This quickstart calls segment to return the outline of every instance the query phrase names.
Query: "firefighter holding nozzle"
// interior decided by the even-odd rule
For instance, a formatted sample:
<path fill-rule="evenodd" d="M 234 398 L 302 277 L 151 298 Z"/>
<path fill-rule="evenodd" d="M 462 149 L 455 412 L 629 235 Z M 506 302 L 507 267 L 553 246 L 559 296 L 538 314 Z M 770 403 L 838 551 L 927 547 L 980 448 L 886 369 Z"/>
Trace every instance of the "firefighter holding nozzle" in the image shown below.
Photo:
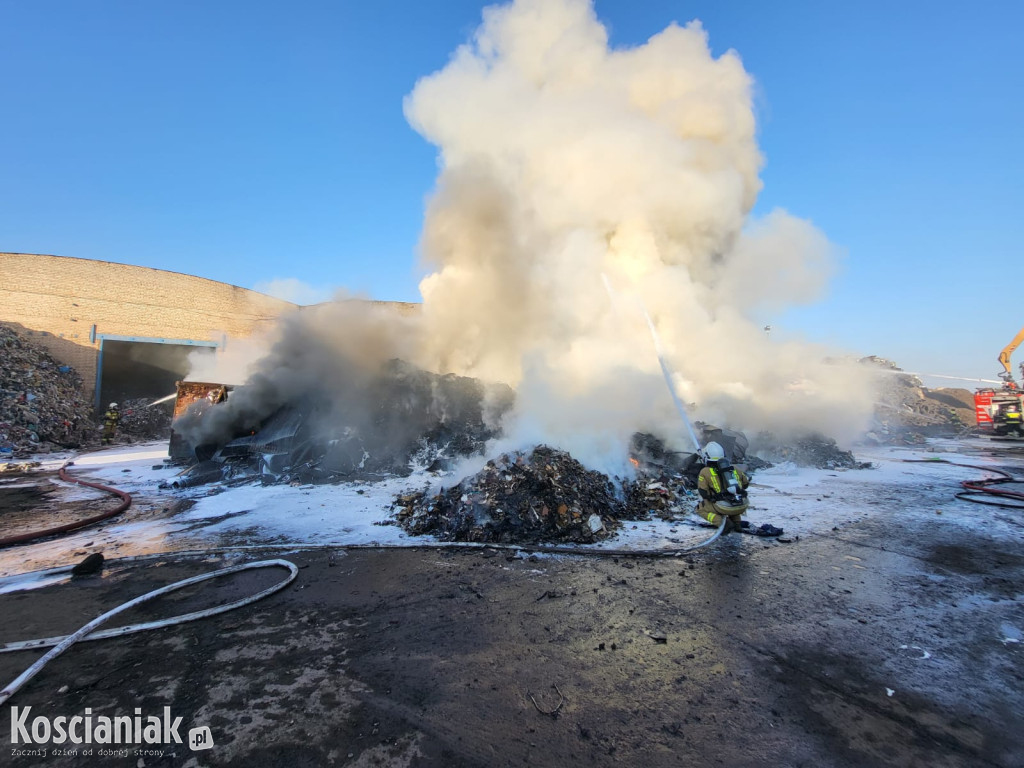
<path fill-rule="evenodd" d="M 716 442 L 709 442 L 697 456 L 704 465 L 698 476 L 698 489 L 701 499 L 694 512 L 715 528 L 724 521 L 723 535 L 734 531 L 758 536 L 771 537 L 781 536 L 784 532 L 782 528 L 769 524 L 753 525 L 741 518 L 748 508 L 747 489 L 751 482 L 746 473 L 732 466 L 721 445 Z"/>
<path fill-rule="evenodd" d="M 747 489 L 751 480 L 743 471 L 733 467 L 720 444 L 716 442 L 709 442 L 698 455 L 704 466 L 698 474 L 698 489 L 701 499 L 695 513 L 712 525 L 717 527 L 725 519 L 723 534 L 742 530 L 746 527 L 741 516 L 748 510 Z"/>

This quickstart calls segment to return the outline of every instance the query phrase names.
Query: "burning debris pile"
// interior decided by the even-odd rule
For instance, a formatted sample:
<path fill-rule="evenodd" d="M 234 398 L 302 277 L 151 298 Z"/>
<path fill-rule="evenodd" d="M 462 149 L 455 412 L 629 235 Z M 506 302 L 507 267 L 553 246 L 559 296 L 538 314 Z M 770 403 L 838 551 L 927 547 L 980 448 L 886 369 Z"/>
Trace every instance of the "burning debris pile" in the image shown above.
<path fill-rule="evenodd" d="M 85 397 L 80 376 L 73 368 L 59 363 L 45 349 L 26 340 L 10 327 L 0 325 L 0 455 L 21 457 L 58 448 L 76 448 L 94 441 L 97 435 L 92 419 L 92 408 Z"/>
<path fill-rule="evenodd" d="M 530 453 L 509 453 L 489 461 L 482 471 L 434 496 L 421 492 L 401 496 L 396 500 L 398 524 L 414 535 L 433 535 L 442 540 L 505 543 L 552 541 L 592 543 L 610 535 L 627 513 L 626 505 L 617 498 L 615 485 L 606 475 L 586 469 L 567 453 L 539 445 Z"/>
<path fill-rule="evenodd" d="M 699 500 L 695 483 L 702 465 L 694 453 L 670 451 L 659 437 L 646 433 L 633 434 L 630 459 L 636 477 L 624 480 L 587 469 L 566 452 L 541 445 L 528 452 L 507 453 L 487 463 L 481 471 L 438 493 L 427 489 L 397 496 L 392 505 L 395 523 L 412 535 L 432 535 L 443 541 L 514 544 L 563 543 L 591 544 L 613 536 L 624 520 L 651 519 L 676 520 L 688 516 Z M 849 452 L 840 450 L 832 439 L 810 435 L 787 445 L 774 445 L 773 450 L 781 459 L 822 468 L 869 468 L 871 464 L 857 462 Z M 772 464 L 746 453 L 748 441 L 742 433 L 701 424 L 704 440 L 719 442 L 732 462 L 749 473 Z"/>
<path fill-rule="evenodd" d="M 482 471 L 437 494 L 422 491 L 398 496 L 392 506 L 398 524 L 413 535 L 432 535 L 444 541 L 511 543 L 561 542 L 593 543 L 613 535 L 623 520 L 640 520 L 654 516 L 667 520 L 682 518 L 697 504 L 696 477 L 701 467 L 692 453 L 671 452 L 657 436 L 639 432 L 632 437 L 630 461 L 636 473 L 632 480 L 613 479 L 602 473 L 588 470 L 568 453 L 541 445 L 528 452 L 508 453 L 488 462 Z M 732 450 L 736 459 L 742 459 L 746 441 L 740 433 L 728 433 L 737 437 Z M 720 439 L 723 431 L 709 428 Z"/>
<path fill-rule="evenodd" d="M 832 271 L 835 250 L 813 225 L 777 209 L 761 218 L 752 216 L 761 186 L 753 82 L 734 51 L 715 56 L 701 24 L 671 25 L 636 48 L 615 48 L 591 3 L 578 0 L 528 1 L 495 8 L 444 68 L 420 79 L 403 104 L 411 126 L 438 148 L 440 174 L 426 209 L 420 246 L 427 273 L 420 284 L 423 305 L 413 313 L 397 313 L 373 302 L 336 300 L 286 316 L 276 324 L 265 355 L 252 363 L 248 382 L 198 420 L 182 417 L 174 425 L 198 458 L 237 463 L 274 482 L 367 478 L 408 473 L 412 467 L 441 468 L 450 458 L 479 453 L 500 428 L 509 446 L 555 445 L 589 466 L 618 472 L 634 430 L 655 431 L 675 418 L 674 400 L 697 403 L 706 417 L 785 434 L 816 429 L 841 436 L 859 430 L 871 408 L 870 373 L 854 361 L 825 362 L 817 346 L 771 338 L 750 318 L 816 300 Z M 494 408 L 480 381 L 503 381 L 515 389 L 515 409 Z M 667 488 L 658 477 L 647 477 L 645 503 Z M 665 375 L 681 392 L 665 396 Z"/>
<path fill-rule="evenodd" d="M 118 427 L 118 432 L 131 437 L 144 438 L 167 438 L 171 431 L 171 418 L 174 404 L 170 401 L 151 406 L 151 400 L 147 398 L 137 398 L 123 401 L 120 405 L 121 416 Z"/>

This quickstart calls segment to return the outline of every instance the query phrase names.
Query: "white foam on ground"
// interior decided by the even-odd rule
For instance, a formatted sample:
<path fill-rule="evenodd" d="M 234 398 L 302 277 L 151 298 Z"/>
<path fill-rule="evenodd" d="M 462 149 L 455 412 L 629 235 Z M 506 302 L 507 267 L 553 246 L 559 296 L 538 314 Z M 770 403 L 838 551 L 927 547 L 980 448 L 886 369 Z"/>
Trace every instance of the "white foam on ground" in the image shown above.
<path fill-rule="evenodd" d="M 77 457 L 69 471 L 77 476 L 123 489 L 137 498 L 138 506 L 104 524 L 53 540 L 0 551 L 0 576 L 79 561 L 82 553 L 102 550 L 108 557 L 233 545 L 283 544 L 308 545 L 410 545 L 436 542 L 430 537 L 410 537 L 396 525 L 376 525 L 391 518 L 390 505 L 397 494 L 439 485 L 438 477 L 421 472 L 378 482 L 312 486 L 211 485 L 175 491 L 158 488 L 181 470 L 163 467 L 167 443 L 114 448 Z M 876 517 L 891 525 L 922 516 L 957 530 L 986 530 L 989 535 L 1022 538 L 1021 529 L 988 508 L 953 498 L 961 480 L 985 476 L 981 471 L 936 463 L 906 463 L 904 459 L 943 459 L 982 466 L 1000 465 L 1020 468 L 1017 474 L 1024 477 L 1024 458 L 988 458 L 974 452 L 987 445 L 983 440 L 935 441 L 919 448 L 873 448 L 857 451 L 857 458 L 875 464 L 867 470 L 825 470 L 797 467 L 788 463 L 754 473 L 747 518 L 753 524 L 769 523 L 785 529 L 785 538 L 824 533 Z M 708 538 L 714 531 L 696 525 L 696 518 L 690 514 L 685 520 L 625 522 L 617 535 L 597 546 L 604 548 L 684 548 Z M 159 510 L 183 499 L 193 499 L 196 505 L 175 514 L 160 515 Z M 743 535 L 744 545 L 767 541 Z"/>

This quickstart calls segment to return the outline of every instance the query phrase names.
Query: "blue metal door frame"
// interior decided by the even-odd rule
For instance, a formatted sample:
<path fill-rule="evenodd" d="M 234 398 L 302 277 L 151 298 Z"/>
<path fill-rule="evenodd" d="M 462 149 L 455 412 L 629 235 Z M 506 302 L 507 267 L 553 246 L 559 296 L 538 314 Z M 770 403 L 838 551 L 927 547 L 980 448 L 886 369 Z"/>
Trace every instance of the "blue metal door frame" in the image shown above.
<path fill-rule="evenodd" d="M 137 342 L 178 345 L 184 346 L 207 347 L 219 348 L 226 345 L 226 339 L 222 338 L 221 342 L 184 339 L 176 339 L 130 336 L 111 334 L 95 334 L 92 340 L 99 339 L 99 345 L 95 383 L 94 408 L 98 411 L 100 410 L 101 382 L 102 378 L 104 341 Z"/>

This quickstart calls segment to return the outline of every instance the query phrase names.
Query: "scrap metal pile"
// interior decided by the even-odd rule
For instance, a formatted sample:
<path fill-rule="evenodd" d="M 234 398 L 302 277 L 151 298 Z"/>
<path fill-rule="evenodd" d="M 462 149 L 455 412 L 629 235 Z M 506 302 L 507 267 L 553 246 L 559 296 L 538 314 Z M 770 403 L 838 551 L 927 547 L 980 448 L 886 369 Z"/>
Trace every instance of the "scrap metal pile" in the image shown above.
<path fill-rule="evenodd" d="M 74 369 L 57 361 L 42 347 L 28 341 L 10 327 L 0 325 L 0 457 L 24 457 L 56 448 L 76 448 L 95 441 L 98 436 L 92 418 L 92 408 L 84 393 L 80 376 Z"/>

